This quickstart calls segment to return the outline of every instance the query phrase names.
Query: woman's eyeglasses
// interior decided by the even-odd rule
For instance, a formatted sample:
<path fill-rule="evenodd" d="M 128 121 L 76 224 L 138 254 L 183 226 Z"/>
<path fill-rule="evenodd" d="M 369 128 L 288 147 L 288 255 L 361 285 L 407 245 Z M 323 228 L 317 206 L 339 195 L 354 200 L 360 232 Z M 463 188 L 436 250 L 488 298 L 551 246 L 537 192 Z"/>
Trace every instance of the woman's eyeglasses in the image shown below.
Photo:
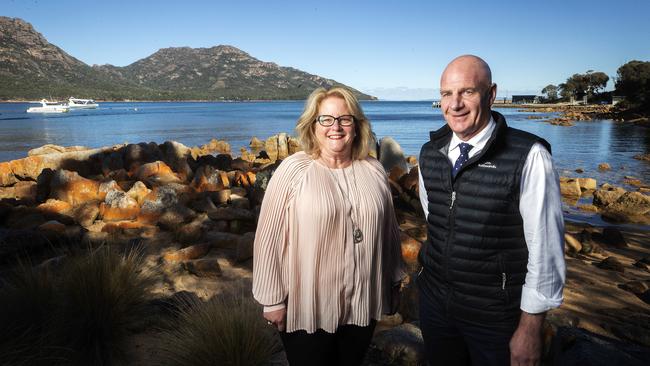
<path fill-rule="evenodd" d="M 329 127 L 333 125 L 335 121 L 338 121 L 340 126 L 350 126 L 354 123 L 356 119 L 353 115 L 343 115 L 338 117 L 334 117 L 329 115 L 318 115 L 316 120 L 321 126 L 325 127 Z"/>

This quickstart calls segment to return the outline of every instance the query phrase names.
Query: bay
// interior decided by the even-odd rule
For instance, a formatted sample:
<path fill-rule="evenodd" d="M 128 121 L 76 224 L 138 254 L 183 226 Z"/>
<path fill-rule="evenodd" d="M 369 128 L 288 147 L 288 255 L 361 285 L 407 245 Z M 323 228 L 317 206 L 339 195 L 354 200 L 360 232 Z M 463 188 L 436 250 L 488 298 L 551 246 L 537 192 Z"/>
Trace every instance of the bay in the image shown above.
<path fill-rule="evenodd" d="M 294 133 L 295 123 L 303 108 L 304 101 L 277 101 L 267 102 L 103 102 L 96 110 L 77 110 L 57 115 L 27 114 L 28 103 L 0 103 L 0 162 L 25 157 L 29 150 L 47 144 L 67 146 L 80 145 L 94 148 L 124 143 L 177 141 L 189 146 L 203 145 L 213 138 L 229 141 L 235 155 L 241 147 L 247 146 L 252 136 L 264 139 L 280 132 Z M 645 182 L 650 181 L 650 163 L 634 159 L 635 155 L 650 152 L 650 129 L 624 123 L 617 123 L 608 120 L 577 122 L 571 127 L 554 126 L 543 121 L 557 116 L 557 113 L 537 113 L 508 108 L 497 110 L 506 116 L 509 125 L 541 136 L 552 144 L 555 164 L 561 176 L 592 177 L 600 184 L 606 182 L 623 186 L 627 189 L 636 189 L 623 183 L 624 176 L 634 176 Z M 444 122 L 440 109 L 432 109 L 430 102 L 409 102 L 371 101 L 362 103 L 363 109 L 372 122 L 373 129 L 378 137 L 392 136 L 401 145 L 407 155 L 418 155 L 420 147 L 427 141 L 429 132 L 442 126 Z M 613 167 L 611 171 L 601 172 L 596 168 L 600 162 L 607 162 Z M 529 119 L 528 116 L 539 116 L 544 119 Z M 569 214 L 582 214 L 569 208 Z M 574 172 L 578 168 L 585 170 L 582 174 Z"/>

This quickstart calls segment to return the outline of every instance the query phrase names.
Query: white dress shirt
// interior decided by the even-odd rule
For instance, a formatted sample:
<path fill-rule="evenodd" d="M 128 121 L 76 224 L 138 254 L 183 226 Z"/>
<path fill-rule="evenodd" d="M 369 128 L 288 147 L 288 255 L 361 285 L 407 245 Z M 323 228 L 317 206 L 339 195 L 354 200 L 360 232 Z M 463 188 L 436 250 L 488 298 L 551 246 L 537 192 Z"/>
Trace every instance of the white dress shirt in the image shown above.
<path fill-rule="evenodd" d="M 564 242 L 564 225 L 559 184 L 559 177 L 554 167 L 551 155 L 541 143 L 535 143 L 529 152 L 522 171 L 519 210 L 522 217 L 524 234 L 529 253 L 526 278 L 523 287 L 520 307 L 522 311 L 533 314 L 540 313 L 559 306 L 563 299 L 562 293 L 565 281 Z M 453 133 L 449 146 L 448 157 L 453 166 L 460 154 L 459 143 L 466 142 L 473 146 L 469 153 L 470 159 L 482 151 L 497 126 L 491 118 L 486 127 L 468 141 L 463 141 Z M 428 215 L 428 199 L 422 176 L 420 171 L 419 182 L 419 196 L 426 219 Z"/>

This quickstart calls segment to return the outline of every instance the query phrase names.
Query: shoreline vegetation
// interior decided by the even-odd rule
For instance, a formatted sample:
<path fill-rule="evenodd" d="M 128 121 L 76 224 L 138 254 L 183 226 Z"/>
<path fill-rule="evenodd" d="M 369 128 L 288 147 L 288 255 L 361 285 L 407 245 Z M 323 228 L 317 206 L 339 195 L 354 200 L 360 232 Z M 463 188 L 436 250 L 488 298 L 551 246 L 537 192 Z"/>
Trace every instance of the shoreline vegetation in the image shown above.
<path fill-rule="evenodd" d="M 37 346 L 71 350 L 58 357 L 94 364 L 120 358 L 134 364 L 166 363 L 164 357 L 173 357 L 181 365 L 196 364 L 196 354 L 206 354 L 210 359 L 259 355 L 273 365 L 287 365 L 273 332 L 269 332 L 255 304 L 238 307 L 231 318 L 232 303 L 249 303 L 254 233 L 266 184 L 281 160 L 300 149 L 297 141 L 284 132 L 263 141 L 253 137 L 249 146 L 234 154 L 228 142 L 214 139 L 202 146 L 188 147 L 176 142 L 127 144 L 94 149 L 48 145 L 30 151 L 25 158 L 0 163 L 0 278 L 7 304 L 21 303 L 30 306 L 21 317 L 15 317 L 6 344 L 25 353 L 3 353 L 0 363 L 13 363 L 25 355 L 32 357 L 48 356 L 32 350 Z M 564 199 L 593 198 L 584 210 L 611 220 L 608 226 L 595 226 L 567 221 L 565 236 L 565 255 L 567 262 L 567 282 L 564 305 L 549 312 L 545 326 L 545 364 L 608 364 L 645 365 L 650 357 L 650 235 L 643 225 L 650 225 L 650 186 L 645 182 L 635 182 L 639 190 L 629 192 L 606 183 L 598 186 L 593 178 L 562 178 L 561 185 Z M 427 235 L 417 193 L 418 165 L 415 156 L 404 157 L 398 144 L 391 138 L 383 138 L 380 145 L 381 161 L 388 174 L 401 232 L 402 254 L 410 273 L 398 314 L 380 320 L 366 363 L 370 365 L 411 365 L 423 363 L 423 345 L 417 322 L 417 291 L 411 278 L 418 272 L 417 254 Z M 62 297 L 34 305 L 57 288 L 52 283 L 81 298 L 92 292 L 94 303 L 106 303 L 123 291 L 139 291 L 143 298 L 136 307 L 102 308 L 108 317 L 99 319 L 91 308 L 79 309 L 76 322 L 64 329 L 58 324 L 69 315 Z M 143 275 L 132 287 L 119 285 L 111 291 L 100 290 L 110 285 L 91 275 L 98 267 L 127 279 Z M 210 342 L 223 333 L 238 347 L 227 347 Z M 125 260 L 117 260 L 105 250 L 126 255 Z M 96 352 L 91 354 L 82 352 L 86 344 L 92 344 Z M 30 274 L 15 281 L 15 270 Z M 96 338 L 91 334 L 110 334 L 112 338 Z M 141 260 L 132 261 L 135 247 Z M 250 344 L 236 337 L 244 333 Z M 219 300 L 233 295 L 231 302 Z M 111 259 L 104 266 L 102 257 Z"/>

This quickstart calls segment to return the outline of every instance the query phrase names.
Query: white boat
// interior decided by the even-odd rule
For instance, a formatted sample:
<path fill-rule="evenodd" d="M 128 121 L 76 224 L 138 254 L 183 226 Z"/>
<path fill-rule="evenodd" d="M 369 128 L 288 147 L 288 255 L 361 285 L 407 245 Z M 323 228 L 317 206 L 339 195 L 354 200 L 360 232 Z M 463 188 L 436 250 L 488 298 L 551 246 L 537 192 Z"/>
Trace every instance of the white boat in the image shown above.
<path fill-rule="evenodd" d="M 98 104 L 92 99 L 82 99 L 71 97 L 70 97 L 68 101 L 67 106 L 71 109 L 94 109 L 98 107 Z"/>
<path fill-rule="evenodd" d="M 42 105 L 39 107 L 31 107 L 26 110 L 27 113 L 62 113 L 69 112 L 69 107 L 65 104 L 57 102 L 50 102 L 45 99 L 40 100 L 42 101 L 36 102 L 30 102 L 33 103 L 39 103 Z"/>

